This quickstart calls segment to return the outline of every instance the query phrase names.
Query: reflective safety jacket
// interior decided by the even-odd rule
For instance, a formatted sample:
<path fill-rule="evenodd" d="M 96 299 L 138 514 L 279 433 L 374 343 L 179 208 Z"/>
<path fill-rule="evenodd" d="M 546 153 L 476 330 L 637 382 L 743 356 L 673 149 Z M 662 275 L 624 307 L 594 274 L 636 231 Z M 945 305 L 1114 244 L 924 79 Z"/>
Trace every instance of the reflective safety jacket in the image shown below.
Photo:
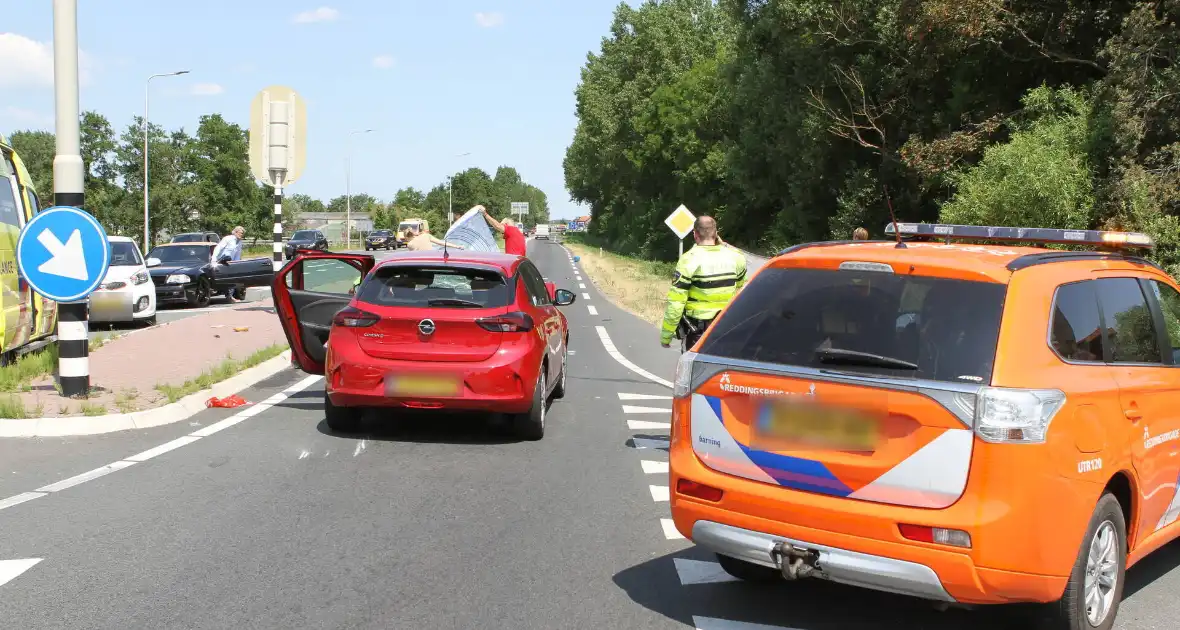
<path fill-rule="evenodd" d="M 661 331 L 661 343 L 670 343 L 682 318 L 686 316 L 701 320 L 712 320 L 726 306 L 744 285 L 746 278 L 746 261 L 743 253 L 724 245 L 701 246 L 697 245 L 684 253 L 678 262 L 671 287 L 667 295 L 667 305 Z"/>

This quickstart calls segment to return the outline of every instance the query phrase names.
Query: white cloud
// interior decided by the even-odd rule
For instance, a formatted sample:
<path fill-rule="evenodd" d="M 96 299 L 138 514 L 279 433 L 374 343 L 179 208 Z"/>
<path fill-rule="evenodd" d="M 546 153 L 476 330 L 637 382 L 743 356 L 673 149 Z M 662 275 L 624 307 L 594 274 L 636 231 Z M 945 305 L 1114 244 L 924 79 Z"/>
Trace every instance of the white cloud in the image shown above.
<path fill-rule="evenodd" d="M 52 87 L 54 83 L 54 62 L 51 42 L 39 42 L 27 37 L 14 33 L 0 33 L 0 59 L 5 60 L 0 65 L 0 87 L 18 88 L 27 87 Z M 85 85 L 90 83 L 91 71 L 96 64 L 85 51 L 79 51 L 79 63 L 80 83 Z"/>
<path fill-rule="evenodd" d="M 504 18 L 502 14 L 497 12 L 486 13 L 482 12 L 477 12 L 474 16 L 476 23 L 483 28 L 491 28 L 500 26 L 504 23 Z"/>
<path fill-rule="evenodd" d="M 38 129 L 48 128 L 52 129 L 55 123 L 54 116 L 50 113 L 46 113 L 38 111 L 11 106 L 0 109 L 0 120 L 5 122 L 0 126 L 11 130 L 23 127 L 40 128 Z"/>
<path fill-rule="evenodd" d="M 221 85 L 214 83 L 197 83 L 191 87 L 190 92 L 192 95 L 201 96 L 210 96 L 222 94 L 225 90 Z"/>
<path fill-rule="evenodd" d="M 333 21 L 339 17 L 339 11 L 333 8 L 327 7 L 321 7 L 313 10 L 301 12 L 297 14 L 293 17 L 293 22 L 302 24 Z"/>
<path fill-rule="evenodd" d="M 372 59 L 372 63 L 373 67 L 381 69 L 387 69 L 393 67 L 396 61 L 394 57 L 390 55 L 378 55 Z"/>

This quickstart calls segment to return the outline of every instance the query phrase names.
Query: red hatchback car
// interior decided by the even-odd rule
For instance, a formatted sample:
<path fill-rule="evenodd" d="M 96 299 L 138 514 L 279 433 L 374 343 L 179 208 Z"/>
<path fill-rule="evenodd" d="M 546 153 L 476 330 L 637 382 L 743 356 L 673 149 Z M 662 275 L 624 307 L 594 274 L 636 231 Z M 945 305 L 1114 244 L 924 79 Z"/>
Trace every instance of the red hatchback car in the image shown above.
<path fill-rule="evenodd" d="M 577 295 L 547 282 L 527 258 L 502 254 L 451 250 L 398 253 L 375 266 L 373 256 L 308 252 L 287 263 L 275 276 L 272 288 L 275 304 L 297 366 L 307 373 L 325 375 L 325 411 L 328 427 L 341 432 L 357 431 L 364 408 L 422 409 L 508 413 L 520 438 L 535 440 L 543 438 L 548 402 L 565 394 L 568 320 L 556 307 L 573 303 Z M 364 277 L 352 296 L 349 291 L 358 277 Z"/>

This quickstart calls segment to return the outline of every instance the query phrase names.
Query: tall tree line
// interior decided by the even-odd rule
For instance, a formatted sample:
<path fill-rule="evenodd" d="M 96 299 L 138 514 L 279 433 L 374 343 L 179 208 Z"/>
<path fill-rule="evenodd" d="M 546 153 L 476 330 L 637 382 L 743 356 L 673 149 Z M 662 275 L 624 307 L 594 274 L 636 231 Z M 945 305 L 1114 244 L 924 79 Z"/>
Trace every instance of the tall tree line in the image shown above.
<path fill-rule="evenodd" d="M 150 226 L 154 241 L 162 233 L 211 230 L 224 234 L 238 224 L 246 227 L 248 235 L 267 240 L 273 228 L 273 188 L 257 183 L 248 166 L 248 131 L 216 114 L 202 116 L 193 135 L 184 130 L 168 131 L 156 125 L 148 126 Z M 119 136 L 106 117 L 90 110 L 81 116 L 81 151 L 85 166 L 86 210 L 100 220 L 109 233 L 143 240 L 143 119 L 135 118 Z M 549 220 L 546 193 L 524 182 L 514 167 L 501 166 L 493 177 L 481 169 L 473 168 L 454 174 L 451 192 L 456 215 L 480 203 L 499 216 L 509 216 L 509 202 L 524 201 L 531 205 L 525 220 L 530 223 Z M 377 228 L 393 228 L 405 217 L 427 218 L 435 229 L 447 226 L 448 189 L 446 180 L 425 193 L 410 187 L 399 190 L 387 203 L 365 192 L 351 195 L 352 210 L 370 213 Z M 52 164 L 55 153 L 54 133 L 42 130 L 25 130 L 12 133 L 9 139 L 26 163 L 45 203 L 52 198 Z M 345 212 L 347 199 L 343 195 L 325 202 L 303 194 L 294 194 L 284 200 L 284 227 L 296 228 L 303 224 L 299 216 L 306 212 Z"/>
<path fill-rule="evenodd" d="M 577 91 L 577 128 L 563 165 L 572 198 L 592 207 L 592 231 L 621 249 L 661 258 L 675 256 L 676 245 L 661 221 L 678 204 L 717 216 L 726 240 L 763 252 L 801 241 L 848 237 L 860 225 L 881 236 L 892 204 L 899 220 L 1056 227 L 1142 229 L 1158 239 L 1158 259 L 1178 272 L 1180 253 L 1180 0 L 649 0 L 636 9 L 621 3 L 599 51 L 588 56 Z"/>

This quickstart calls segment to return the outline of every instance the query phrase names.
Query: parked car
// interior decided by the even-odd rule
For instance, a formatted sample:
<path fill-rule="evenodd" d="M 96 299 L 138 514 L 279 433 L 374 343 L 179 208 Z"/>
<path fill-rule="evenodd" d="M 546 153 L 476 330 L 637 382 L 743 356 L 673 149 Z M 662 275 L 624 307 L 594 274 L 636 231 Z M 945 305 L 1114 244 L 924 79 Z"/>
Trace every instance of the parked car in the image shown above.
<path fill-rule="evenodd" d="M 156 290 L 145 262 L 136 244 L 132 239 L 121 236 L 108 236 L 111 252 L 111 263 L 100 287 L 89 296 L 89 321 L 97 323 L 119 323 L 140 322 L 150 325 L 156 322 Z"/>
<path fill-rule="evenodd" d="M 214 263 L 210 258 L 217 243 L 174 243 L 157 246 L 148 255 L 146 263 L 156 289 L 157 304 L 183 304 L 196 307 L 206 307 L 214 295 L 228 296 L 235 292 L 244 292 L 245 288 L 268 286 L 273 278 L 273 261 L 267 257 L 244 259 L 239 261 Z"/>
<path fill-rule="evenodd" d="M 365 250 L 369 251 L 381 248 L 388 250 L 398 248 L 398 241 L 391 230 L 376 230 L 368 234 L 365 240 Z"/>
<path fill-rule="evenodd" d="M 170 239 L 170 243 L 197 243 L 208 242 L 217 243 L 222 239 L 216 232 L 193 232 L 191 233 L 183 233 L 175 235 Z"/>
<path fill-rule="evenodd" d="M 297 249 L 309 249 L 325 251 L 329 248 L 328 241 L 323 233 L 318 230 L 298 230 L 292 234 L 285 246 L 286 258 L 293 258 Z"/>
<path fill-rule="evenodd" d="M 336 431 L 357 432 L 364 408 L 484 411 L 509 415 L 519 437 L 532 440 L 543 438 L 546 412 L 551 400 L 564 396 L 566 389 L 566 351 L 569 341 L 569 325 L 558 307 L 574 303 L 575 294 L 545 282 L 533 263 L 524 258 L 497 253 L 435 250 L 403 254 L 375 265 L 372 255 L 314 253 L 288 262 L 271 282 L 278 313 L 298 367 L 309 374 L 326 374 L 324 403 L 327 426 Z M 353 296 L 348 292 L 359 275 L 365 276 Z M 324 290 L 324 282 L 334 282 L 331 293 Z"/>

